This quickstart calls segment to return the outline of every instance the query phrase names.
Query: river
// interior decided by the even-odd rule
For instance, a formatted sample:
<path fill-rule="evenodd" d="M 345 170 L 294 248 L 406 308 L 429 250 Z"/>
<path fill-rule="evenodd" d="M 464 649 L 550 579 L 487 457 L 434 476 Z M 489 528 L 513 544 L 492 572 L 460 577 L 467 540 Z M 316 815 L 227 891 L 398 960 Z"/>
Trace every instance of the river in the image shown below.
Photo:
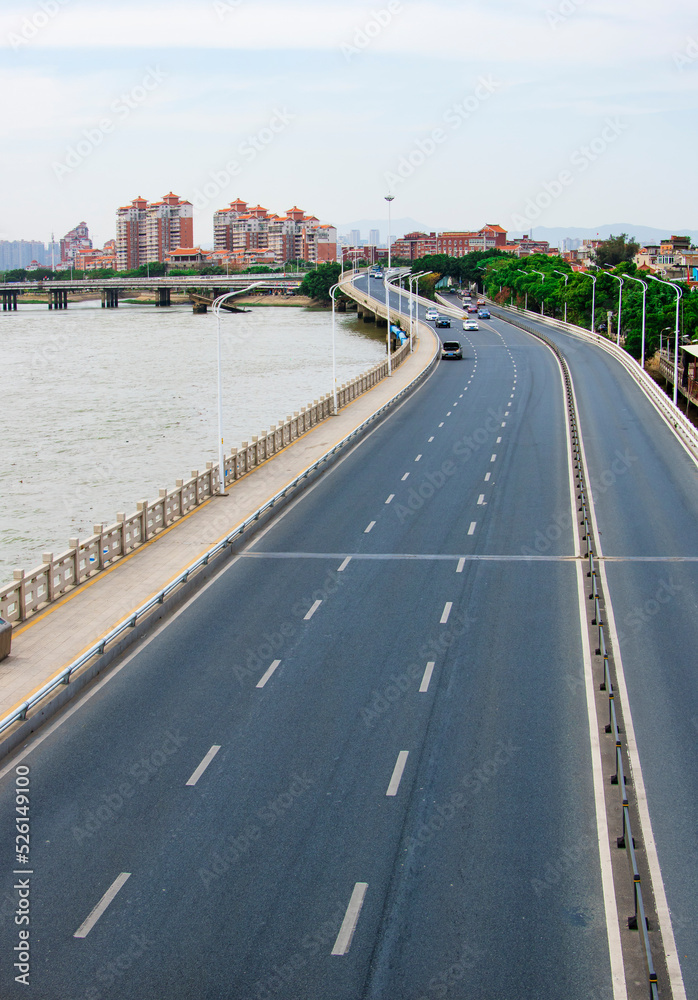
<path fill-rule="evenodd" d="M 102 309 L 98 301 L 71 304 L 66 311 L 49 311 L 45 305 L 20 305 L 16 312 L 0 313 L 0 383 L 3 398 L 0 440 L 0 585 L 11 581 L 13 568 L 31 569 L 40 563 L 43 551 L 63 552 L 70 537 L 88 537 L 94 523 L 114 523 L 117 511 L 133 512 L 139 500 L 151 499 L 217 456 L 217 409 L 216 320 L 211 314 L 194 315 L 190 305 L 164 308 L 122 303 L 118 309 Z M 295 307 L 256 306 L 245 314 L 222 315 L 223 399 L 223 432 L 226 453 L 331 389 L 331 312 Z M 339 384 L 385 357 L 385 338 L 373 327 L 357 322 L 354 314 L 336 314 L 336 365 Z"/>

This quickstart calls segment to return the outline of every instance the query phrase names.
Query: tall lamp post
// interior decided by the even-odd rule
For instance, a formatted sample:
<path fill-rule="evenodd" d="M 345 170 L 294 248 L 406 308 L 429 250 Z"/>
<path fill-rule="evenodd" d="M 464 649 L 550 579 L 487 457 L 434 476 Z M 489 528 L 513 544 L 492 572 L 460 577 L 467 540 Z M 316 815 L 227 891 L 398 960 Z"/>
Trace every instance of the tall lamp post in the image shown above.
<path fill-rule="evenodd" d="M 410 315 L 410 351 L 413 352 L 413 336 L 414 314 L 414 305 L 415 305 L 412 285 L 415 281 L 417 290 L 416 295 L 418 307 L 419 294 L 418 289 L 419 278 L 432 272 L 419 272 L 413 275 L 408 275 L 408 279 L 410 288 L 410 303 L 409 307 Z"/>
<path fill-rule="evenodd" d="M 680 312 L 680 303 L 682 295 L 682 289 L 675 283 L 660 279 L 653 275 L 648 274 L 647 277 L 660 283 L 665 284 L 673 288 L 677 295 L 676 306 L 675 335 L 674 379 L 673 388 L 673 403 L 678 406 L 678 360 L 679 338 Z"/>
<path fill-rule="evenodd" d="M 592 301 L 590 332 L 595 334 L 595 287 L 597 279 L 597 275 L 592 275 L 585 271 L 577 272 L 581 276 L 590 278 L 593 282 Z"/>
<path fill-rule="evenodd" d="M 642 322 L 641 349 L 641 366 L 644 370 L 645 358 L 645 343 L 646 321 L 646 295 L 648 287 L 648 284 L 643 280 L 630 275 L 625 275 L 628 279 L 641 284 L 643 288 Z"/>
<path fill-rule="evenodd" d="M 567 286 L 569 275 L 556 269 L 554 269 L 553 273 L 557 273 L 563 277 L 565 281 L 565 291 L 564 314 L 564 322 L 567 323 L 567 302 L 566 300 Z"/>
<path fill-rule="evenodd" d="M 622 295 L 624 279 L 623 277 L 613 274 L 606 270 L 605 273 L 610 277 L 619 281 L 619 301 L 618 312 L 617 335 L 616 341 L 618 346 L 620 346 L 621 323 L 622 313 Z"/>
<path fill-rule="evenodd" d="M 525 290 L 525 311 L 527 311 L 527 290 Z M 523 274 L 528 275 L 529 272 L 525 270 L 521 269 L 516 269 L 521 273 L 525 273 Z"/>
<path fill-rule="evenodd" d="M 332 373 L 333 395 L 333 414 L 337 415 L 338 411 L 337 398 L 336 375 L 336 362 L 335 339 L 335 294 L 340 287 L 340 283 L 335 283 L 330 289 L 330 294 L 332 301 Z"/>
<path fill-rule="evenodd" d="M 388 270 L 391 270 L 391 204 L 395 196 L 391 194 L 387 194 L 384 199 L 388 202 Z"/>
<path fill-rule="evenodd" d="M 387 330 L 386 334 L 387 344 L 388 366 L 388 376 L 392 376 L 391 357 L 390 328 L 390 303 L 388 277 L 389 277 L 389 270 L 386 270 L 384 277 L 384 288 L 386 308 L 386 312 Z"/>
<path fill-rule="evenodd" d="M 545 277 L 545 273 L 541 272 L 534 269 L 531 269 L 533 273 L 539 274 L 542 279 L 542 285 L 544 285 Z M 544 298 L 542 295 L 541 308 L 541 315 L 544 315 Z"/>
<path fill-rule="evenodd" d="M 216 298 L 212 305 L 212 311 L 216 317 L 217 325 L 217 367 L 218 399 L 218 427 L 219 449 L 219 496 L 227 496 L 225 489 L 224 450 L 223 444 L 222 419 L 222 368 L 221 345 L 221 328 L 220 311 L 224 302 L 230 298 L 248 291 L 252 288 L 262 284 L 262 282 L 256 282 L 244 289 L 225 293 Z"/>

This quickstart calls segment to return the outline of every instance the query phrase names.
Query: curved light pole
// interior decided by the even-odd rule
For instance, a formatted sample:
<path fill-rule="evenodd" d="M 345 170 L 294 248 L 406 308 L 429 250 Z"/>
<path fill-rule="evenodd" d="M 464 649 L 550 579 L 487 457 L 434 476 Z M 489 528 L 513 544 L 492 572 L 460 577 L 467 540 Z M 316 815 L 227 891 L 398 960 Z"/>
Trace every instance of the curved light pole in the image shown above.
<path fill-rule="evenodd" d="M 391 270 L 391 204 L 395 196 L 391 194 L 387 194 L 384 199 L 388 202 L 388 270 Z"/>
<path fill-rule="evenodd" d="M 585 271 L 576 272 L 581 276 L 591 278 L 593 284 L 591 317 L 590 332 L 595 334 L 595 287 L 597 279 L 597 276 L 590 274 Z"/>
<path fill-rule="evenodd" d="M 544 273 L 531 268 L 532 273 L 540 274 L 542 278 L 542 285 L 544 285 L 545 277 L 546 277 Z M 542 295 L 541 310 L 541 315 L 544 315 L 544 298 Z"/>
<path fill-rule="evenodd" d="M 554 268 L 553 273 L 557 273 L 563 277 L 565 281 L 565 291 L 564 314 L 564 322 L 567 323 L 567 300 L 566 302 L 567 285 L 569 277 L 569 274 L 560 271 Z"/>
<path fill-rule="evenodd" d="M 641 284 L 643 288 L 642 324 L 641 355 L 641 366 L 644 370 L 645 356 L 645 342 L 646 320 L 646 295 L 648 287 L 647 283 L 643 280 L 630 275 L 625 275 L 628 279 Z"/>
<path fill-rule="evenodd" d="M 622 313 L 622 294 L 624 278 L 621 276 L 613 274 L 608 271 L 604 271 L 608 276 L 619 281 L 619 301 L 618 312 L 617 335 L 617 346 L 620 346 L 621 323 Z"/>
<path fill-rule="evenodd" d="M 660 279 L 653 275 L 648 274 L 647 277 L 655 281 L 668 285 L 674 289 L 677 295 L 676 306 L 675 337 L 674 377 L 673 392 L 673 403 L 678 406 L 678 360 L 679 338 L 680 304 L 682 293 L 682 289 L 675 283 Z"/>
<path fill-rule="evenodd" d="M 219 496 L 226 496 L 225 486 L 224 451 L 222 425 L 222 368 L 221 345 L 221 331 L 220 310 L 223 303 L 228 299 L 241 294 L 264 282 L 255 282 L 246 288 L 222 294 L 212 303 L 212 310 L 217 320 L 217 353 L 218 411 L 219 464 Z"/>
<path fill-rule="evenodd" d="M 336 292 L 340 287 L 340 283 L 335 283 L 330 289 L 330 294 L 332 301 L 332 374 L 333 396 L 333 416 L 338 414 L 337 394 L 336 381 L 336 363 L 335 340 L 335 296 Z"/>
<path fill-rule="evenodd" d="M 414 296 L 411 283 L 416 282 L 417 291 L 416 294 L 418 309 L 418 303 L 419 293 L 418 288 L 419 278 L 431 273 L 432 272 L 419 272 L 413 275 L 408 275 L 408 279 L 410 287 L 410 304 L 409 308 L 410 312 L 410 352 L 413 353 L 413 336 L 414 314 Z"/>
<path fill-rule="evenodd" d="M 527 309 L 527 290 L 525 290 L 525 311 L 529 311 Z M 517 269 L 520 273 L 524 273 L 526 275 L 530 274 L 529 273 L 529 272 L 523 269 Z"/>

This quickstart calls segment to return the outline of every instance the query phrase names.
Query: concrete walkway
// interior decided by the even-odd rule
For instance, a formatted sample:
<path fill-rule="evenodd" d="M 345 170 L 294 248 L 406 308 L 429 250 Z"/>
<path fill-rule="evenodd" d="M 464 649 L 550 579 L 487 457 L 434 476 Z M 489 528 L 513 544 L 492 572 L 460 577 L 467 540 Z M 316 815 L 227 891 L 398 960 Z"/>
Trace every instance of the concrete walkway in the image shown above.
<path fill-rule="evenodd" d="M 11 655 L 0 663 L 0 719 L 9 713 L 178 575 L 199 556 L 229 534 L 267 500 L 272 497 L 398 393 L 428 366 L 438 342 L 424 324 L 414 352 L 394 373 L 347 406 L 335 417 L 328 418 L 273 458 L 230 487 L 227 498 L 212 498 L 93 579 L 89 580 L 14 630 Z"/>

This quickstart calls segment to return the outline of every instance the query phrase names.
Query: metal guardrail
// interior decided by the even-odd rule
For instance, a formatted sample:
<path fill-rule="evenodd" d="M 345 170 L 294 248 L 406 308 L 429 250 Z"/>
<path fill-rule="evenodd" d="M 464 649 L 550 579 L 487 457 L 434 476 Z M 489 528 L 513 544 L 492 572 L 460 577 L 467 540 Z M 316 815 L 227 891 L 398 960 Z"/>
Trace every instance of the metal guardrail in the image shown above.
<path fill-rule="evenodd" d="M 615 773 L 610 777 L 611 784 L 618 785 L 621 794 L 622 824 L 621 836 L 617 838 L 617 847 L 627 851 L 633 886 L 634 902 L 634 914 L 628 917 L 628 929 L 639 930 L 647 974 L 650 1000 L 658 1000 L 658 983 L 649 936 L 649 923 L 645 913 L 641 882 L 631 825 L 630 809 L 627 791 L 628 780 L 624 774 L 622 732 L 618 723 L 615 694 L 610 671 L 608 647 L 606 641 L 597 568 L 585 481 L 585 475 L 570 372 L 563 354 L 556 344 L 539 331 L 519 325 L 546 343 L 555 354 L 562 368 L 567 399 L 577 497 L 579 505 L 581 536 L 587 549 L 585 557 L 588 561 L 589 599 L 594 602 L 592 623 L 598 630 L 599 642 L 595 655 L 603 657 L 603 675 L 599 689 L 607 693 L 609 704 L 609 721 L 604 728 L 615 743 Z"/>
<path fill-rule="evenodd" d="M 106 648 L 123 634 L 136 626 L 139 620 L 165 601 L 179 586 L 188 582 L 189 578 L 242 536 L 245 531 L 261 517 L 305 481 L 313 473 L 356 438 L 373 422 L 413 389 L 425 378 L 440 355 L 437 349 L 426 367 L 406 386 L 338 443 L 260 507 L 227 536 L 186 568 L 183 572 L 54 677 L 17 708 L 0 720 L 0 735 L 17 722 L 25 720 L 29 712 L 55 690 L 70 683 L 72 676 L 89 662 L 95 656 L 103 654 Z"/>

